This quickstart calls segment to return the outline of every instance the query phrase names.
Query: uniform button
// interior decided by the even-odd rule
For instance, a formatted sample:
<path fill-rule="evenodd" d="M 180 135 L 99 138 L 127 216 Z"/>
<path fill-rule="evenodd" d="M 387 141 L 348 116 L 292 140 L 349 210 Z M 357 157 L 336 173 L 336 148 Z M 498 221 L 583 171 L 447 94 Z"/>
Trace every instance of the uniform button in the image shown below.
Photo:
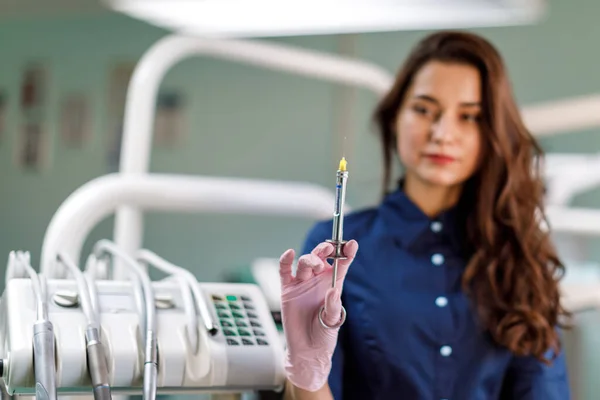
<path fill-rule="evenodd" d="M 441 231 L 443 226 L 441 222 L 437 221 L 435 221 L 431 223 L 431 230 L 436 233 Z"/>
<path fill-rule="evenodd" d="M 445 307 L 448 303 L 448 301 L 446 297 L 442 296 L 436 298 L 435 303 L 438 307 Z"/>
<path fill-rule="evenodd" d="M 445 357 L 446 357 L 450 356 L 452 352 L 452 348 L 449 346 L 442 346 L 440 349 L 440 354 Z"/>
<path fill-rule="evenodd" d="M 440 254 L 435 254 L 431 257 L 431 261 L 433 264 L 438 266 L 443 264 L 444 262 L 444 256 Z"/>

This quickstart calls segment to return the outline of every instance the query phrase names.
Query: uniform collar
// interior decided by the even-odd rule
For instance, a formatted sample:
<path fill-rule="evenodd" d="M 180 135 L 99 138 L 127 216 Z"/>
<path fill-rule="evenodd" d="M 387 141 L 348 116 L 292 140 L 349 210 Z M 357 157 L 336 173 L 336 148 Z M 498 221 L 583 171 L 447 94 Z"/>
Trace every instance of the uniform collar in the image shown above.
<path fill-rule="evenodd" d="M 381 233 L 387 236 L 391 236 L 400 242 L 402 246 L 407 247 L 411 246 L 423 235 L 427 232 L 432 232 L 433 225 L 441 226 L 441 231 L 436 234 L 449 241 L 452 247 L 459 251 L 464 247 L 461 238 L 465 236 L 461 232 L 466 219 L 459 217 L 458 207 L 453 207 L 432 218 L 428 216 L 407 196 L 402 187 L 402 182 L 399 182 L 398 188 L 394 191 L 386 195 L 380 207 L 380 217 Z"/>

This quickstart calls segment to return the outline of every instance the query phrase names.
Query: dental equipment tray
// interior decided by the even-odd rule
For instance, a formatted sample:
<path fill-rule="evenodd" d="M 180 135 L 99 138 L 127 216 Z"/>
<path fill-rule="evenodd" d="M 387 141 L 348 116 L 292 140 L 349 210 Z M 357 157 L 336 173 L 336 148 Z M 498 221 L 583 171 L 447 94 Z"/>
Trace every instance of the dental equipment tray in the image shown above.
<path fill-rule="evenodd" d="M 197 328 L 199 337 L 197 349 L 192 348 L 186 328 L 187 324 L 180 287 L 174 281 L 153 281 L 153 286 L 156 302 L 158 357 L 158 394 L 217 392 L 240 392 L 254 390 L 278 390 L 284 384 L 283 355 L 284 347 L 264 297 L 258 286 L 252 284 L 224 283 L 199 283 L 206 304 L 218 329 L 214 336 L 206 330 L 199 315 Z M 143 378 L 144 330 L 139 327 L 140 318 L 130 281 L 96 281 L 101 325 L 101 339 L 107 354 L 110 384 L 113 394 L 141 394 Z M 0 305 L 0 358 L 4 359 L 4 378 L 9 394 L 35 395 L 35 387 L 32 343 L 33 325 L 36 319 L 36 303 L 30 279 L 11 279 L 7 284 Z M 87 320 L 77 300 L 77 288 L 74 280 L 49 280 L 47 285 L 48 315 L 54 326 L 56 350 L 57 389 L 59 393 L 80 394 L 91 394 L 91 384 L 87 367 L 85 334 Z"/>

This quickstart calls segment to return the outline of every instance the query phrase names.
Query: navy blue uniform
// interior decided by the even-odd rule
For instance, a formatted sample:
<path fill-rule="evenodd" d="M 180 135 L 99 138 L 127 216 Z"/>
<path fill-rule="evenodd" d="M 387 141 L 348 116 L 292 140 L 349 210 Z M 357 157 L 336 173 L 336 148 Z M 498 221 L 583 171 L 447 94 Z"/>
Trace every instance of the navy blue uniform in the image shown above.
<path fill-rule="evenodd" d="M 344 224 L 344 238 L 358 240 L 358 253 L 345 279 L 342 301 L 347 311 L 347 320 L 340 330 L 329 381 L 335 400 L 405 399 L 410 400 L 479 400 L 504 399 L 527 400 L 569 400 L 569 390 L 564 355 L 560 354 L 551 366 L 546 366 L 532 357 L 516 357 L 506 349 L 495 344 L 478 323 L 477 314 L 461 289 L 461 277 L 467 261 L 461 242 L 463 235 L 459 228 L 465 224 L 455 208 L 431 220 L 401 190 L 388 194 L 380 206 L 347 215 Z M 332 221 L 320 222 L 310 231 L 302 253 L 308 253 L 319 243 L 331 237 Z"/>

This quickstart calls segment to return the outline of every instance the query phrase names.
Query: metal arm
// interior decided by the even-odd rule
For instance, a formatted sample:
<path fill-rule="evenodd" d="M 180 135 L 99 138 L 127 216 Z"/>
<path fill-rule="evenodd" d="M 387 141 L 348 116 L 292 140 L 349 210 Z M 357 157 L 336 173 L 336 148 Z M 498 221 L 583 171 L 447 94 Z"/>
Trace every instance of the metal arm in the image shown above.
<path fill-rule="evenodd" d="M 44 237 L 40 270 L 48 277 L 64 277 L 66 271 L 60 270 L 60 264 L 54 263 L 57 253 L 62 251 L 74 260 L 79 260 L 81 248 L 86 238 L 95 225 L 113 212 L 119 206 L 125 204 L 143 209 L 185 212 L 219 212 L 252 214 L 297 216 L 313 218 L 323 218 L 330 217 L 334 195 L 328 190 L 312 184 L 227 178 L 215 178 L 157 174 L 147 175 L 128 175 L 112 174 L 92 180 L 75 191 L 59 208 L 53 217 Z M 245 196 L 231 196 L 241 191 Z"/>

